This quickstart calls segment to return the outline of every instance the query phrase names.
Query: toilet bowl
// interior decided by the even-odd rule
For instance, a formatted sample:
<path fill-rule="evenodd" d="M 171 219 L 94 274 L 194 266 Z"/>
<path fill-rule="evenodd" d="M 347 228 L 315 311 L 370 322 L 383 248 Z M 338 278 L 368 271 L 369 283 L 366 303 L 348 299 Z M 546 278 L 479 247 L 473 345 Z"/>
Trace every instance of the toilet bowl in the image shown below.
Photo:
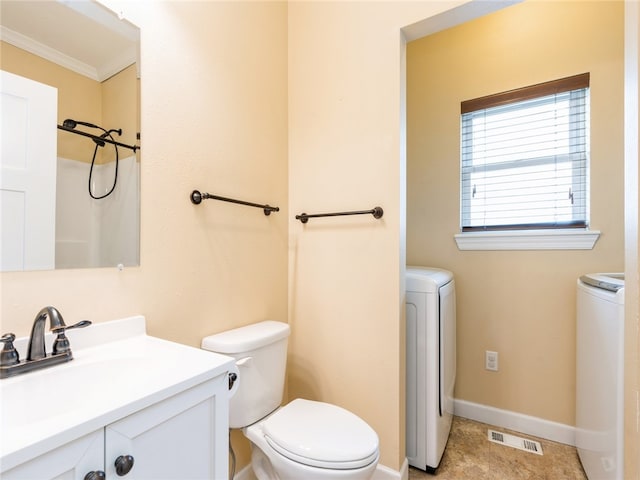
<path fill-rule="evenodd" d="M 258 480 L 327 480 L 331 479 L 350 480 L 365 480 L 372 477 L 379 459 L 379 441 L 376 432 L 363 420 L 351 412 L 332 404 L 297 398 L 284 406 L 280 406 L 283 392 L 287 342 L 290 330 L 286 323 L 271 321 L 266 321 L 206 337 L 202 342 L 202 348 L 234 357 L 239 370 L 237 391 L 230 401 L 230 428 L 242 428 L 244 435 L 251 441 L 253 470 Z"/>
<path fill-rule="evenodd" d="M 259 480 L 276 478 L 287 479 L 325 480 L 332 479 L 368 479 L 373 475 L 379 458 L 378 439 L 374 431 L 360 418 L 348 411 L 331 404 L 300 399 L 296 399 L 259 422 L 243 429 L 245 436 L 252 442 L 252 466 Z"/>

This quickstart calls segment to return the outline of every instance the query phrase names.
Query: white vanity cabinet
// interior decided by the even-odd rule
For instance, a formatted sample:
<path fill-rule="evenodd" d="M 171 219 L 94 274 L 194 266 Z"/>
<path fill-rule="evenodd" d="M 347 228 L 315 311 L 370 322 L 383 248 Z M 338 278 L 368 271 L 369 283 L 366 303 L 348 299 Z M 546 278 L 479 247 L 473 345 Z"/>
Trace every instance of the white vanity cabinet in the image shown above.
<path fill-rule="evenodd" d="M 228 478 L 228 452 L 229 372 L 235 369 L 233 359 L 219 355 L 212 356 L 201 350 L 142 335 L 93 351 L 86 364 L 92 372 L 78 383 L 78 390 L 71 393 L 67 401 L 71 402 L 73 396 L 85 398 L 86 402 L 50 417 L 15 419 L 21 415 L 12 399 L 14 392 L 23 398 L 30 387 L 27 373 L 25 385 L 18 380 L 1 384 L 0 395 L 6 395 L 7 402 L 1 401 L 3 430 L 0 444 L 3 454 L 0 458 L 0 479 L 5 480 L 134 480 L 199 480 Z M 114 364 L 114 371 L 104 365 L 102 359 L 96 360 L 95 353 L 108 354 L 135 351 L 136 360 L 127 360 L 126 372 L 115 359 L 109 358 L 109 365 Z M 79 375 L 73 369 L 84 371 L 82 351 L 78 351 L 76 365 L 69 367 L 70 375 Z M 56 373 L 54 366 L 46 377 L 34 378 L 34 388 Z M 57 402 L 45 402 L 42 408 L 56 409 Z M 52 392 L 51 397 L 58 396 L 58 392 Z"/>
<path fill-rule="evenodd" d="M 100 480 L 99 472 L 105 472 L 108 479 L 139 480 L 173 479 L 177 480 L 198 479 L 226 479 L 228 474 L 227 450 L 225 446 L 227 441 L 228 410 L 225 391 L 228 380 L 222 376 L 218 379 L 206 382 L 126 417 L 97 431 L 65 444 L 12 469 L 2 473 L 2 480 Z M 216 444 L 225 454 L 216 459 Z M 121 476 L 116 472 L 116 461 L 121 463 Z M 131 469 L 125 473 L 129 458 L 133 459 Z M 90 472 L 97 472 L 92 479 Z"/>

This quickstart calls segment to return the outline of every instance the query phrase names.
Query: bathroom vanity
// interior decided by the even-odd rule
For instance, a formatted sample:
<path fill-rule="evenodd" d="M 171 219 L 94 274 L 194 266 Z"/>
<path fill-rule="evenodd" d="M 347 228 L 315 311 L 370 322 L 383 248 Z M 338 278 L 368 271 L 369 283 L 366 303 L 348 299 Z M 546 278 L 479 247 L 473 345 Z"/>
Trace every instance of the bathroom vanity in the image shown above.
<path fill-rule="evenodd" d="M 77 480 L 98 480 L 106 478 L 151 479 L 228 478 L 228 429 L 229 373 L 237 371 L 232 358 L 167 341 L 146 335 L 144 317 L 140 316 L 99 324 L 67 334 L 73 349 L 74 361 L 0 381 L 0 476 L 3 480 L 67 478 Z M 15 341 L 16 349 L 24 348 L 23 338 Z M 46 343 L 49 347 L 53 339 L 49 338 Z"/>

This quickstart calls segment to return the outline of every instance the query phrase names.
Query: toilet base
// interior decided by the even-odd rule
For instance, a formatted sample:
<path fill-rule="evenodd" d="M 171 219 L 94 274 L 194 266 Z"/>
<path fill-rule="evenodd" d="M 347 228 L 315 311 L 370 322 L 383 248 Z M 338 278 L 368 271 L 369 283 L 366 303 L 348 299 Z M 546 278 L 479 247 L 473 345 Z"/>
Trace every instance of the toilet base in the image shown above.
<path fill-rule="evenodd" d="M 255 475 L 258 480 L 280 480 L 280 476 L 277 476 L 267 456 L 251 442 L 251 467 Z"/>

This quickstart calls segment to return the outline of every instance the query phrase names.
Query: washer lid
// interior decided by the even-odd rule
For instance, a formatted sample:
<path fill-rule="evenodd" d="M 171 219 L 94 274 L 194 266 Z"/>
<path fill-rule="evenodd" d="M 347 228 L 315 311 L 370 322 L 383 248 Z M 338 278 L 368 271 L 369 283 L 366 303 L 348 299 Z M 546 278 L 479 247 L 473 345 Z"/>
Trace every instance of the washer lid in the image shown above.
<path fill-rule="evenodd" d="M 446 270 L 430 267 L 408 266 L 406 268 L 406 291 L 413 291 L 427 293 L 437 293 L 440 288 L 453 280 L 453 276 L 452 272 Z"/>
<path fill-rule="evenodd" d="M 580 281 L 590 286 L 614 292 L 624 288 L 625 284 L 624 273 L 590 273 L 592 274 L 587 274 L 580 277 Z"/>
<path fill-rule="evenodd" d="M 272 448 L 289 459 L 310 466 L 334 469 L 352 469 L 364 467 L 377 460 L 379 443 L 377 434 L 368 424 L 354 414 L 335 405 L 301 399 L 296 399 L 273 414 L 263 424 L 265 438 Z"/>

